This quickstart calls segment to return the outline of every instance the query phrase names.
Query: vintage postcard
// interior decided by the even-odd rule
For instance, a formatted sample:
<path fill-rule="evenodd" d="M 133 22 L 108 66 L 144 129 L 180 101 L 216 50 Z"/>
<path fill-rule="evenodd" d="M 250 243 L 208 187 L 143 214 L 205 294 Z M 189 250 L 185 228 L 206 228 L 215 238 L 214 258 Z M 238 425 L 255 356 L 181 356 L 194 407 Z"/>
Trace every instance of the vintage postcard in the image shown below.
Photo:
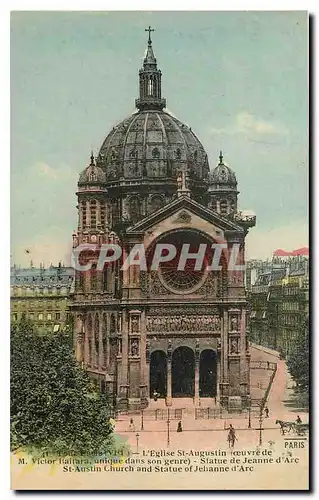
<path fill-rule="evenodd" d="M 309 323 L 308 162 L 308 13 L 302 11 L 136 12 L 15 12 L 11 13 L 11 236 L 11 488 L 18 490 L 309 490 Z"/>

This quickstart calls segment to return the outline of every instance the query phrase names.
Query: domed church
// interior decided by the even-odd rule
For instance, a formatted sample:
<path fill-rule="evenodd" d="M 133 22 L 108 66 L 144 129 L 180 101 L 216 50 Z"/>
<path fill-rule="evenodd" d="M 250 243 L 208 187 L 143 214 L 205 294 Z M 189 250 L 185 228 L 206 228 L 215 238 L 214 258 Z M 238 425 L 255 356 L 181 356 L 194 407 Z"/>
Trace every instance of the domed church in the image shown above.
<path fill-rule="evenodd" d="M 83 261 L 92 263 L 89 270 L 77 270 L 71 306 L 74 323 L 74 343 L 77 359 L 95 381 L 102 392 L 108 392 L 118 410 L 138 410 L 157 405 L 178 407 L 181 399 L 190 405 L 205 407 L 217 406 L 243 408 L 249 403 L 249 352 L 246 334 L 246 300 L 244 284 L 244 269 L 245 237 L 249 228 L 255 225 L 255 217 L 245 215 L 237 209 L 238 188 L 235 174 L 225 163 L 221 152 L 216 167 L 211 170 L 205 149 L 191 128 L 181 122 L 165 110 L 166 101 L 161 92 L 162 73 L 157 66 L 149 28 L 146 54 L 139 75 L 139 97 L 135 100 L 136 112 L 114 127 L 107 135 L 96 158 L 92 153 L 89 164 L 79 176 L 77 195 L 78 203 L 78 229 L 73 234 L 73 250 L 92 244 L 95 249 L 82 252 Z M 104 245 L 120 245 L 122 257 L 99 267 L 99 249 Z M 146 265 L 123 265 L 135 245 L 144 247 Z M 151 264 L 160 244 L 161 248 L 173 246 L 176 250 L 173 259 L 162 260 L 156 268 Z M 233 248 L 237 248 L 235 267 L 228 266 Z M 188 250 L 184 268 L 179 266 L 185 244 Z M 201 266 L 195 259 L 205 247 Z M 218 252 L 220 258 L 217 266 L 210 265 Z"/>

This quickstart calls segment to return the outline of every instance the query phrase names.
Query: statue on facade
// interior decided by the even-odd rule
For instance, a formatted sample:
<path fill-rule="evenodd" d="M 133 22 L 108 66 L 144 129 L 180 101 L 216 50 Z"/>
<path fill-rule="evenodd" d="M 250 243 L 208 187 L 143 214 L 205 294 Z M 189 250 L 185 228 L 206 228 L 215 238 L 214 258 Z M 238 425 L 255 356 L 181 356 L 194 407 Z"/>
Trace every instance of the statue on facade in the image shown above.
<path fill-rule="evenodd" d="M 134 356 L 138 356 L 138 342 L 137 340 L 133 340 L 131 344 L 131 355 Z"/>
<path fill-rule="evenodd" d="M 237 339 L 233 339 L 231 342 L 231 354 L 237 354 L 238 352 L 238 341 Z"/>

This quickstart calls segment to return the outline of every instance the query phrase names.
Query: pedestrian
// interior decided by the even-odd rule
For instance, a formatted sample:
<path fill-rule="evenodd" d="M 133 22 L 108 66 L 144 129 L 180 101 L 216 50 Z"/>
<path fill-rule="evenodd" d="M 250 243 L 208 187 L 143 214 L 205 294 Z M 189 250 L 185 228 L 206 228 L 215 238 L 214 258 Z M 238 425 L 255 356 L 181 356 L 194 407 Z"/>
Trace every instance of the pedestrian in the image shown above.
<path fill-rule="evenodd" d="M 180 420 L 178 423 L 177 430 L 177 432 L 182 432 L 182 425 Z"/>
<path fill-rule="evenodd" d="M 229 429 L 228 435 L 227 439 L 229 444 L 229 447 L 234 447 L 234 443 L 237 439 L 236 435 L 235 430 L 232 425 L 233 424 L 230 424 Z"/>
<path fill-rule="evenodd" d="M 135 427 L 133 418 L 130 418 L 130 420 L 129 429 L 133 431 L 135 430 Z"/>
<path fill-rule="evenodd" d="M 265 418 L 269 418 L 269 410 L 267 406 L 264 411 L 265 413 Z"/>
<path fill-rule="evenodd" d="M 297 415 L 296 423 L 299 424 L 303 423 L 302 422 L 302 421 L 299 415 Z"/>

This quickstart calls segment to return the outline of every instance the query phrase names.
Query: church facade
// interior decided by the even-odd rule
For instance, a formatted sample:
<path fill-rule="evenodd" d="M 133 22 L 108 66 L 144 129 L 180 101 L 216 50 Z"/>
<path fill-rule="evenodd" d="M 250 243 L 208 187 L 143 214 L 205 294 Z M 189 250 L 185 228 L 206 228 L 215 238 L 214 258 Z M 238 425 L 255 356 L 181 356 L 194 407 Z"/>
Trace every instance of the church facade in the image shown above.
<path fill-rule="evenodd" d="M 114 403 L 119 409 L 138 409 L 147 407 L 154 393 L 171 405 L 173 398 L 186 397 L 195 405 L 204 404 L 202 400 L 212 398 L 215 404 L 246 407 L 249 397 L 249 350 L 246 335 L 246 301 L 243 266 L 230 269 L 229 262 L 232 248 L 237 247 L 236 265 L 244 264 L 245 238 L 249 228 L 255 225 L 255 216 L 244 216 L 237 208 L 238 189 L 235 173 L 225 164 L 221 153 L 216 167 L 210 171 L 207 155 L 202 144 L 190 128 L 165 111 L 166 102 L 161 93 L 161 72 L 157 67 L 149 31 L 147 50 L 139 76 L 139 96 L 136 100 L 137 111 L 112 129 L 104 141 L 96 159 L 92 154 L 90 163 L 80 175 L 78 185 L 78 229 L 73 235 L 73 249 L 93 243 L 95 249 L 82 252 L 83 261 L 92 263 L 88 271 L 75 271 L 75 284 L 70 307 L 74 320 L 74 344 L 77 358 L 103 390 L 112 394 Z M 99 249 L 107 244 L 121 246 L 121 259 L 106 263 L 102 270 L 98 267 Z M 137 244 L 145 248 L 146 266 L 123 266 L 124 261 Z M 156 270 L 151 264 L 158 249 L 175 248 L 174 258 L 161 262 Z M 187 244 L 188 254 L 184 268 L 180 270 L 178 263 Z M 220 266 L 210 266 L 215 251 L 221 253 Z M 196 257 L 205 246 L 201 266 L 197 266 Z"/>

